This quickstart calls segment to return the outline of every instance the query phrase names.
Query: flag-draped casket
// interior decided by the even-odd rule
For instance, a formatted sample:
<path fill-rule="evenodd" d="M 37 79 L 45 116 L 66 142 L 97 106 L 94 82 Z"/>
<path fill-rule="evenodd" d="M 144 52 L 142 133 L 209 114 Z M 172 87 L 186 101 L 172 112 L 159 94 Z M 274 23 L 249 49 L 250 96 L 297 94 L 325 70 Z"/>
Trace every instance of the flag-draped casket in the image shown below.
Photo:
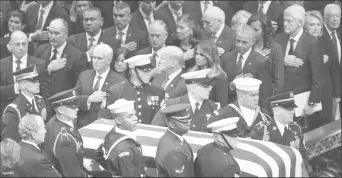
<path fill-rule="evenodd" d="M 255 140 L 243 138 L 238 138 L 238 144 L 236 149 L 231 150 L 231 153 L 238 163 L 242 172 L 245 172 L 260 177 L 302 177 L 302 168 L 303 160 L 298 150 L 293 148 L 269 142 Z M 146 163 L 145 167 L 155 168 L 154 157 L 155 159 L 159 139 L 163 136 L 167 128 L 163 127 L 140 124 L 136 132 L 137 136 L 137 140 L 142 146 L 145 163 Z M 91 158 L 94 152 L 103 141 L 106 134 L 114 127 L 114 120 L 107 120 L 101 119 L 79 130 L 82 136 L 85 150 L 84 152 L 86 157 Z M 203 146 L 213 141 L 211 134 L 199 132 L 190 131 L 184 137 L 191 146 L 195 157 L 198 150 Z"/>

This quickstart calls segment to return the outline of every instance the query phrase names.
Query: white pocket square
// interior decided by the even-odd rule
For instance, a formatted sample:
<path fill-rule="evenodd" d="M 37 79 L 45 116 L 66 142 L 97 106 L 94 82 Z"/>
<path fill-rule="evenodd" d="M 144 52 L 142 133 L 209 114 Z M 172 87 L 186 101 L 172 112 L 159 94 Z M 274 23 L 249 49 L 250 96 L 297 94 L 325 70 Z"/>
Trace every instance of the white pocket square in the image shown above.
<path fill-rule="evenodd" d="M 324 63 L 328 62 L 329 58 L 329 56 L 327 55 L 323 55 L 323 63 Z"/>

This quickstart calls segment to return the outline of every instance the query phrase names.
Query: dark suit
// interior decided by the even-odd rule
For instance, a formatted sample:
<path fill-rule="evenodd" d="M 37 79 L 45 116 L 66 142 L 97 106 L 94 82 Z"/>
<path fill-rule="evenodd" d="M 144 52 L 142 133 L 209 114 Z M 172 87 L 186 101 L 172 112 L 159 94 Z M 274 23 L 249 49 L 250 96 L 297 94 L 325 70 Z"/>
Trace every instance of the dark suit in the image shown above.
<path fill-rule="evenodd" d="M 42 111 L 44 108 L 46 109 L 44 101 L 40 96 L 35 96 L 34 98 L 36 103 L 37 109 L 35 109 L 31 103 L 31 101 L 28 101 L 26 97 L 22 94 L 20 93 L 10 105 L 6 108 L 5 108 L 1 123 L 1 137 L 2 139 L 6 138 L 10 138 L 18 142 L 21 140 L 18 127 L 20 121 L 22 117 L 28 113 L 35 114 L 40 114 L 41 116 Z"/>
<path fill-rule="evenodd" d="M 225 51 L 225 53 L 232 51 L 236 49 L 236 34 L 231 28 L 226 25 L 225 25 L 220 35 L 216 41 L 216 46 L 224 49 Z M 203 35 L 202 41 L 203 40 L 211 39 L 211 36 L 209 35 Z"/>
<path fill-rule="evenodd" d="M 38 4 L 30 5 L 26 12 L 26 21 L 27 19 L 26 26 L 26 31 L 29 33 L 33 33 L 36 31 L 36 27 L 38 22 L 38 17 L 40 14 L 39 10 L 40 8 L 40 4 L 36 3 Z M 60 7 L 57 3 L 53 2 L 53 5 L 48 15 L 44 24 L 43 25 L 42 31 L 47 31 L 47 28 L 52 20 L 56 18 L 61 18 L 65 20 L 69 23 L 70 23 L 70 18 L 68 14 L 65 10 L 64 8 Z M 40 42 L 39 44 L 47 43 L 49 41 L 42 41 L 44 42 Z"/>
<path fill-rule="evenodd" d="M 132 51 L 128 51 L 126 58 L 129 58 L 136 55 L 139 50 L 147 47 L 149 42 L 148 43 L 148 38 L 147 33 L 146 33 L 139 29 L 134 27 L 131 25 L 129 25 L 126 36 L 125 44 L 126 42 L 126 44 L 133 41 L 137 44 L 136 49 Z M 117 40 L 116 37 L 116 27 L 114 26 L 108 28 L 103 30 L 103 38 L 107 40 Z"/>
<path fill-rule="evenodd" d="M 155 160 L 158 171 L 158 177 L 194 177 L 193 162 L 193 154 L 192 150 L 190 146 L 184 138 L 183 142 L 174 134 L 167 130 L 165 134 L 161 137 L 158 143 L 157 151 Z"/>
<path fill-rule="evenodd" d="M 94 79 L 96 75 L 96 71 L 92 69 L 82 72 L 79 78 L 75 88 L 76 94 L 79 98 L 79 103 L 80 105 L 78 114 L 79 118 L 78 120 L 77 118 L 77 128 L 81 128 L 91 123 L 97 119 L 98 112 L 100 108 L 101 103 L 91 103 L 89 108 L 88 110 L 87 102 L 88 98 L 93 92 L 93 85 Z M 114 71 L 110 70 L 106 78 L 101 80 L 105 80 L 101 90 L 102 91 L 106 92 L 109 87 L 114 84 L 124 81 L 124 79 L 116 73 Z"/>
<path fill-rule="evenodd" d="M 69 36 L 68 40 L 69 40 L 71 44 L 72 44 L 82 52 L 86 53 L 88 50 L 88 48 L 87 43 L 88 39 L 86 39 L 86 32 L 82 33 L 76 34 L 75 35 Z M 107 44 L 113 49 L 113 59 L 115 59 L 117 55 L 116 52 L 118 47 L 119 49 L 120 45 L 120 44 L 119 40 L 111 38 L 106 38 L 106 37 L 102 31 L 98 41 L 98 44 L 102 43 Z M 91 61 L 91 59 L 89 63 L 88 61 L 88 57 L 86 58 L 82 58 L 85 60 L 80 60 L 78 63 L 77 67 L 78 69 L 77 70 L 81 72 L 88 69 L 93 69 Z"/>
<path fill-rule="evenodd" d="M 14 89 L 14 82 L 12 73 L 14 72 L 13 69 L 13 59 L 12 55 L 5 58 L 1 59 L 0 60 L 0 73 L 1 81 L 0 79 L 1 85 L 0 91 L 1 99 L 0 108 L 2 113 L 5 107 L 15 99 L 16 95 Z M 36 65 L 39 74 L 42 74 L 43 67 L 45 62 L 42 60 L 35 57 L 31 56 L 28 55 L 27 60 L 27 67 L 32 65 Z"/>
<path fill-rule="evenodd" d="M 197 151 L 197 156 L 194 162 L 194 168 L 195 176 L 198 177 L 235 177 L 236 175 L 240 175 L 240 168 L 238 164 L 232 155 L 231 156 L 230 150 L 228 147 L 224 147 L 215 143 L 216 142 L 212 142 L 212 143 L 207 144 Z"/>
<path fill-rule="evenodd" d="M 228 82 L 231 83 L 237 75 L 241 74 L 241 73 L 245 74 L 249 73 L 253 75 L 253 77 L 258 79 L 262 81 L 262 83 L 260 87 L 260 98 L 262 103 L 266 105 L 266 98 L 267 98 L 273 95 L 272 86 L 272 78 L 271 73 L 268 68 L 267 65 L 266 59 L 252 49 L 241 71 L 242 72 L 238 74 L 236 60 L 237 62 L 237 51 L 230 52 L 221 57 L 221 64 L 222 68 L 226 73 L 228 76 Z M 236 95 L 235 90 L 231 90 L 230 86 L 228 90 L 229 99 L 229 103 L 234 102 L 232 101 L 236 100 Z"/>
<path fill-rule="evenodd" d="M 48 159 L 43 153 L 43 152 L 33 145 L 24 142 L 20 142 L 21 149 L 21 153 L 20 154 L 23 161 L 22 165 L 17 167 L 15 171 L 20 177 L 61 177 L 60 173 L 54 168 L 53 168 L 51 163 Z"/>
<path fill-rule="evenodd" d="M 271 20 L 277 22 L 278 27 L 277 32 L 277 34 L 283 32 L 283 16 L 284 6 L 282 5 L 278 2 L 272 1 L 270 4 L 266 14 L 270 19 Z M 243 9 L 253 14 L 257 12 L 259 7 L 258 1 L 249 1 L 245 3 L 244 2 Z"/>
<path fill-rule="evenodd" d="M 196 19 L 197 23 L 201 24 L 202 26 L 202 22 L 201 22 L 203 14 L 202 15 L 201 5 L 200 1 L 185 1 L 183 7 L 185 7 L 187 10 L 186 14 L 187 13 L 191 16 Z M 213 5 L 218 7 L 220 8 L 224 11 L 225 15 L 225 24 L 229 26 L 230 26 L 232 17 L 233 17 L 234 13 L 232 8 L 229 2 L 227 1 L 213 1 Z"/>
<path fill-rule="evenodd" d="M 296 48 L 294 51 L 294 55 L 302 60 L 303 60 L 304 64 L 302 66 L 298 67 L 285 66 L 284 77 L 285 75 L 284 83 L 282 91 L 284 92 L 289 91 L 295 91 L 295 94 L 302 93 L 302 92 L 311 91 L 309 99 L 309 102 L 313 102 L 316 103 L 320 102 L 320 93 L 321 93 L 320 89 L 322 76 L 323 66 L 322 61 L 319 55 L 318 47 L 315 39 L 307 34 L 308 33 L 303 32 L 297 43 Z M 289 34 L 282 33 L 276 36 L 275 41 L 279 43 L 283 48 L 285 52 L 286 50 L 287 44 L 289 40 Z"/>
<path fill-rule="evenodd" d="M 220 109 L 220 104 L 207 99 L 208 100 L 204 100 L 198 112 L 194 113 L 192 109 L 188 112 L 190 112 L 190 116 L 192 119 L 191 123 L 190 130 L 196 131 L 200 131 L 205 132 L 206 130 L 206 124 L 208 119 L 212 113 L 216 110 Z M 171 98 L 167 100 L 166 101 L 166 106 L 170 106 L 175 104 L 186 103 L 190 103 L 189 97 L 187 93 L 186 95 L 176 98 Z M 167 126 L 166 123 L 166 119 L 164 115 L 159 112 L 158 112 L 153 119 L 151 124 L 154 125 L 163 126 Z"/>
<path fill-rule="evenodd" d="M 84 177 L 88 176 L 84 169 L 83 164 L 83 141 L 81 136 L 79 132 L 74 128 L 61 121 L 55 116 L 49 120 L 49 121 L 46 125 L 46 131 L 47 131 L 44 142 L 44 151 L 46 155 L 52 163 L 55 168 L 61 173 L 63 177 Z"/>
<path fill-rule="evenodd" d="M 184 72 L 185 71 L 181 71 L 168 85 L 165 89 L 166 98 L 174 98 L 182 96 L 186 94 L 187 92 L 187 90 L 186 85 L 184 80 L 181 76 Z M 152 84 L 156 85 L 161 87 L 164 82 L 166 78 L 166 74 L 164 73 L 160 73 L 162 74 L 158 74 L 152 81 Z"/>

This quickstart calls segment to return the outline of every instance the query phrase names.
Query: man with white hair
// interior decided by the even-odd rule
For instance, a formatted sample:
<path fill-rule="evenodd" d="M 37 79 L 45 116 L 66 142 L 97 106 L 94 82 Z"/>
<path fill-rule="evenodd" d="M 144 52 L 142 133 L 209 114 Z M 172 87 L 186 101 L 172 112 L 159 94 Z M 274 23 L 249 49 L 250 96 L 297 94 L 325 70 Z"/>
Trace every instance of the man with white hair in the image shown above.
<path fill-rule="evenodd" d="M 318 47 L 314 38 L 308 34 L 304 32 L 303 28 L 305 19 L 305 11 L 303 7 L 299 5 L 293 5 L 285 9 L 284 14 L 284 32 L 275 37 L 275 41 L 282 45 L 285 53 L 285 61 L 284 84 L 281 90 L 283 92 L 290 91 L 294 91 L 294 94 L 297 94 L 309 91 L 310 95 L 308 99 L 308 102 L 303 111 L 304 115 L 310 115 L 314 113 L 313 109 L 320 101 L 321 78 L 323 63 L 319 54 L 318 53 Z"/>
<path fill-rule="evenodd" d="M 236 101 L 212 113 L 214 114 L 207 119 L 219 120 L 219 118 L 239 117 L 240 118 L 237 124 L 237 128 L 240 133 L 240 137 L 251 137 L 251 133 L 254 127 L 257 125 L 266 123 L 270 121 L 270 117 L 266 114 L 264 114 L 268 112 L 259 107 L 259 89 L 262 81 L 257 79 L 247 77 L 245 78 L 238 78 L 233 81 L 235 85 L 236 89 L 237 99 Z"/>
<path fill-rule="evenodd" d="M 225 15 L 224 11 L 220 8 L 215 6 L 211 7 L 210 7 L 204 12 L 203 17 L 203 26 L 204 30 L 206 33 L 206 35 L 204 35 L 202 40 L 209 39 L 213 40 L 213 42 L 217 45 L 218 49 L 219 56 L 221 56 L 225 53 L 232 51 L 236 48 L 235 44 L 235 40 L 236 36 L 233 30 L 225 24 Z"/>
<path fill-rule="evenodd" d="M 186 86 L 184 80 L 181 76 L 184 72 L 183 70 L 185 62 L 184 59 L 184 54 L 182 50 L 178 47 L 174 46 L 166 46 L 157 52 L 157 53 L 159 60 L 159 68 L 156 69 L 162 73 L 157 74 L 155 78 L 153 79 L 152 83 L 165 89 L 165 98 L 173 98 L 185 95 L 187 92 Z"/>
<path fill-rule="evenodd" d="M 250 18 L 252 14 L 249 12 L 244 10 L 240 10 L 236 12 L 232 18 L 231 24 L 231 28 L 234 30 L 235 30 L 240 26 L 243 24 L 247 24 L 248 19 Z"/>
<path fill-rule="evenodd" d="M 18 127 L 22 139 L 20 143 L 21 148 L 21 152 L 20 156 L 24 163 L 16 167 L 16 173 L 18 176 L 29 177 L 61 177 L 60 173 L 53 167 L 50 161 L 43 153 L 41 149 L 38 145 L 44 142 L 45 135 L 46 131 L 44 121 L 42 117 L 38 115 L 30 114 L 26 114 L 21 120 Z"/>
<path fill-rule="evenodd" d="M 94 47 L 92 54 L 92 65 L 94 69 L 90 69 L 82 72 L 79 78 L 75 88 L 76 93 L 79 97 L 79 103 L 80 105 L 78 114 L 79 118 L 77 121 L 77 129 L 81 128 L 91 123 L 97 119 L 97 115 L 100 108 L 101 103 L 105 98 L 107 89 L 114 84 L 124 81 L 124 78 L 123 78 L 112 70 L 110 66 L 113 58 L 113 49 L 109 45 L 105 44 L 100 44 Z"/>
<path fill-rule="evenodd" d="M 37 70 L 35 66 L 32 66 L 19 70 L 13 73 L 19 88 L 21 92 L 17 96 L 14 101 L 7 106 L 4 110 L 4 113 L 2 117 L 1 126 L 1 135 L 2 139 L 6 138 L 10 138 L 18 142 L 21 140 L 18 129 L 18 125 L 23 116 L 29 113 L 33 113 L 41 115 L 45 120 L 47 116 L 46 106 L 43 98 L 38 95 L 40 91 L 40 84 L 38 75 Z"/>

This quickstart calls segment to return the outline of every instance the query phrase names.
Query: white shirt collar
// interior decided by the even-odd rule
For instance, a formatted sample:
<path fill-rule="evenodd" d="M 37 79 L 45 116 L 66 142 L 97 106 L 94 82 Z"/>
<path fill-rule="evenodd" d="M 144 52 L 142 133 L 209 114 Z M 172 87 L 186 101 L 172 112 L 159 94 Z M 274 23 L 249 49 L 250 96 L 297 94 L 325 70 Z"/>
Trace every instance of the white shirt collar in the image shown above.
<path fill-rule="evenodd" d="M 156 52 L 157 52 L 159 51 L 154 51 L 153 47 L 151 47 L 152 49 L 152 54 Z M 165 43 L 162 48 L 159 49 L 159 50 L 165 47 Z"/>
<path fill-rule="evenodd" d="M 172 74 L 168 76 L 169 80 L 173 81 L 172 80 L 183 70 L 181 69 L 179 69 L 173 73 Z"/>
<path fill-rule="evenodd" d="M 34 98 L 27 95 L 23 92 L 21 92 L 26 99 L 32 104 L 30 105 L 34 104 L 32 102 Z"/>
<path fill-rule="evenodd" d="M 244 117 L 244 119 L 248 126 L 251 126 L 252 125 L 254 120 L 253 119 L 256 113 L 256 111 L 257 110 L 248 108 L 241 106 L 238 107 L 241 109 L 241 110 Z"/>
<path fill-rule="evenodd" d="M 279 130 L 282 136 L 283 136 L 285 130 L 284 130 L 287 125 L 285 125 L 279 122 L 275 119 L 275 124 L 276 122 L 277 127 Z"/>
<path fill-rule="evenodd" d="M 169 129 L 168 130 L 168 131 L 175 135 L 175 136 L 179 138 L 179 140 L 183 143 L 184 142 L 184 138 L 181 136 L 175 133 Z"/>
<path fill-rule="evenodd" d="M 196 107 L 196 103 L 199 103 L 198 109 L 200 109 L 203 102 L 204 101 L 199 102 L 194 99 L 190 94 L 188 94 L 189 100 L 193 111 L 195 111 Z"/>
<path fill-rule="evenodd" d="M 58 116 L 56 116 L 57 119 L 62 122 L 68 125 L 73 128 L 74 128 L 74 125 L 72 121 L 65 121 L 58 118 Z"/>
<path fill-rule="evenodd" d="M 120 129 L 120 128 L 116 126 L 115 129 L 116 132 L 127 136 L 135 140 L 136 142 L 137 136 L 136 132 L 132 132 L 127 130 Z"/>
<path fill-rule="evenodd" d="M 141 8 L 139 6 L 139 10 L 142 15 L 145 21 L 147 17 L 151 18 L 152 22 L 154 18 L 153 17 L 153 12 L 149 15 L 151 16 L 149 16 L 143 12 Z"/>
<path fill-rule="evenodd" d="M 272 1 L 265 1 L 263 5 L 263 6 L 264 11 L 262 11 L 266 14 L 270 5 Z M 260 9 L 260 3 L 258 3 L 258 9 Z"/>
<path fill-rule="evenodd" d="M 100 75 L 96 70 L 96 74 L 95 78 L 97 78 L 97 76 L 101 76 L 101 79 L 106 79 L 107 76 L 110 70 L 110 68 L 108 68 L 104 73 Z"/>
<path fill-rule="evenodd" d="M 51 1 L 48 5 L 43 8 L 41 4 L 40 7 L 39 12 L 42 8 L 43 9 L 45 14 L 48 14 L 50 11 L 53 5 L 54 1 Z"/>
<path fill-rule="evenodd" d="M 59 53 L 61 55 L 63 52 L 66 46 L 67 42 L 65 40 L 64 44 L 63 44 L 57 48 L 58 55 Z M 55 49 L 52 45 L 51 52 L 52 50 L 51 54 L 53 54 L 53 50 Z"/>
<path fill-rule="evenodd" d="M 324 23 L 324 27 L 325 27 L 330 37 L 331 37 L 331 33 L 334 32 L 332 31 L 327 27 L 326 23 Z M 336 34 L 336 30 L 334 30 L 335 34 Z"/>
<path fill-rule="evenodd" d="M 298 34 L 294 37 L 290 36 L 290 39 L 294 39 L 296 43 L 297 42 L 298 42 L 300 38 L 304 31 L 302 27 Z"/>
<path fill-rule="evenodd" d="M 36 143 L 25 140 L 20 140 L 23 142 L 34 146 L 39 150 L 41 150 Z"/>
<path fill-rule="evenodd" d="M 129 24 L 127 24 L 127 25 L 121 32 L 125 33 L 123 34 L 126 35 L 127 35 L 128 27 L 129 29 Z M 117 33 L 120 31 L 117 27 L 116 30 Z"/>
<path fill-rule="evenodd" d="M 22 64 L 23 63 L 27 63 L 27 59 L 28 55 L 27 52 L 21 59 L 17 59 L 13 53 L 12 56 L 14 64 L 16 62 L 14 61 L 20 60 Z"/>
<path fill-rule="evenodd" d="M 215 34 L 216 39 L 215 40 L 217 40 L 220 36 L 225 26 L 223 23 L 222 26 Z M 215 41 L 215 42 L 216 42 L 217 41 Z"/>
<path fill-rule="evenodd" d="M 99 32 L 97 32 L 99 33 L 92 37 L 94 38 L 96 43 L 98 42 L 102 32 L 101 28 Z M 93 36 L 90 36 L 86 31 L 86 38 L 88 42 L 89 40 L 89 38 Z"/>

